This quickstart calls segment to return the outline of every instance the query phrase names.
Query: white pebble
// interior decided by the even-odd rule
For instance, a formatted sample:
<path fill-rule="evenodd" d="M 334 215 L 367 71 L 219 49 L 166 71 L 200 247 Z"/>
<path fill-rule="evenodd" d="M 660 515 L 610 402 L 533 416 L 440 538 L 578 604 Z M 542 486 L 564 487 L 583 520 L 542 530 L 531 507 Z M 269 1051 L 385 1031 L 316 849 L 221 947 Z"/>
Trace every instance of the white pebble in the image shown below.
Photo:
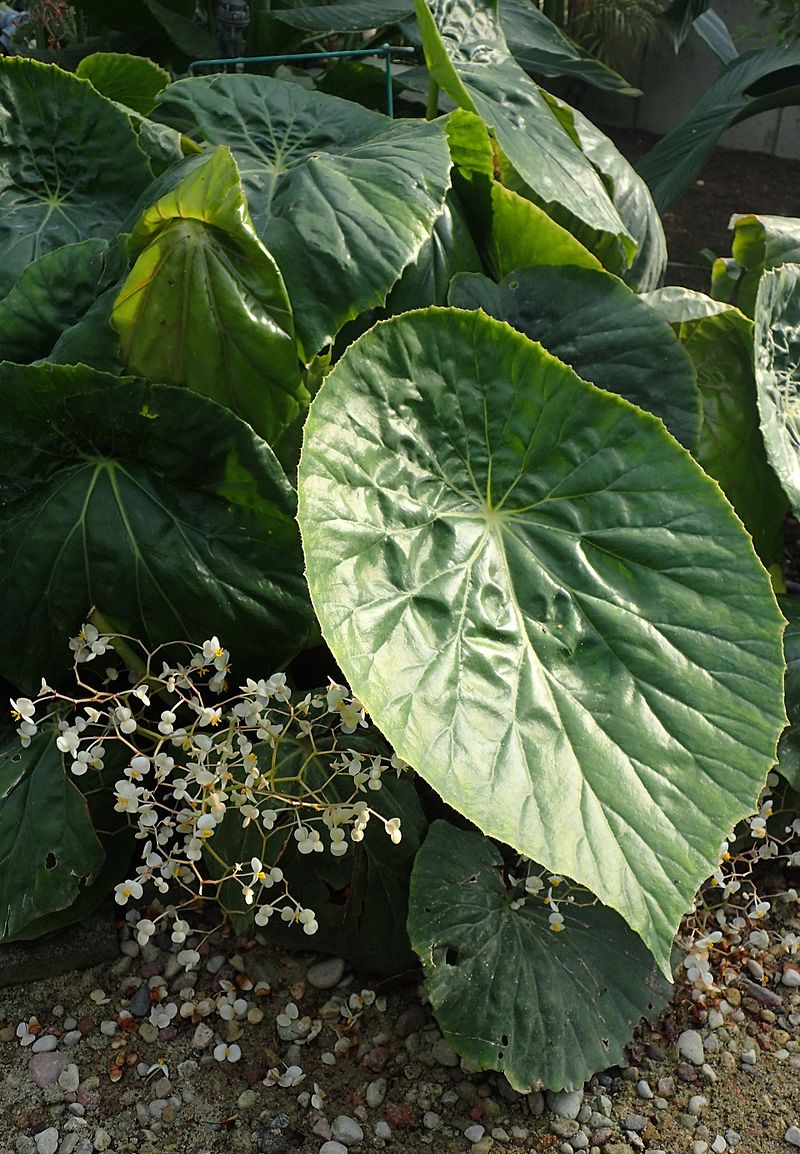
<path fill-rule="evenodd" d="M 423 1120 L 423 1126 L 428 1130 L 434 1130 L 439 1126 L 440 1120 L 440 1115 L 431 1111 L 426 1111 L 423 1115 L 422 1122 Z"/>
<path fill-rule="evenodd" d="M 68 1063 L 58 1077 L 58 1085 L 67 1093 L 76 1092 L 80 1083 L 80 1078 L 78 1066 L 74 1063 Z"/>
<path fill-rule="evenodd" d="M 57 1049 L 58 1041 L 54 1035 L 46 1034 L 38 1037 L 32 1046 L 33 1053 L 51 1052 Z"/>
<path fill-rule="evenodd" d="M 752 1066 L 756 1064 L 757 1056 L 753 1048 L 742 1053 L 741 1058 L 742 1065 L 748 1066 Z"/>
<path fill-rule="evenodd" d="M 364 1136 L 362 1128 L 356 1120 L 348 1116 L 341 1115 L 334 1119 L 331 1128 L 333 1139 L 345 1146 L 356 1145 L 362 1141 Z"/>
<path fill-rule="evenodd" d="M 699 1117 L 703 1110 L 707 1104 L 707 1099 L 701 1095 L 694 1095 L 690 1097 L 688 1105 L 688 1113 Z"/>
<path fill-rule="evenodd" d="M 347 1154 L 347 1147 L 337 1141 L 327 1141 L 320 1147 L 319 1154 Z"/>
<path fill-rule="evenodd" d="M 800 970 L 788 966 L 784 971 L 781 980 L 783 985 L 790 987 L 800 987 Z"/>
<path fill-rule="evenodd" d="M 485 1128 L 479 1124 L 475 1124 L 466 1128 L 464 1132 L 464 1137 L 472 1143 L 480 1142 L 483 1137 L 485 1132 Z"/>
<path fill-rule="evenodd" d="M 62 1041 L 65 1048 L 70 1048 L 80 1042 L 82 1036 L 79 1030 L 74 1029 L 65 1034 Z"/>
<path fill-rule="evenodd" d="M 654 1096 L 653 1091 L 649 1084 L 646 1080 L 641 1080 L 637 1082 L 636 1090 L 639 1097 L 646 1100 L 651 1100 Z"/>
<path fill-rule="evenodd" d="M 724 1025 L 724 1016 L 717 1009 L 713 1008 L 708 1012 L 708 1024 L 711 1029 L 715 1030 Z"/>
<path fill-rule="evenodd" d="M 386 1121 L 381 1120 L 375 1124 L 374 1130 L 376 1137 L 387 1141 L 391 1136 L 392 1133 L 391 1128 Z"/>
<path fill-rule="evenodd" d="M 100 1032 L 107 1036 L 115 1036 L 119 1027 L 116 1022 L 112 1020 L 105 1020 L 100 1022 Z"/>
<path fill-rule="evenodd" d="M 727 1149 L 727 1143 L 723 1135 L 717 1134 L 711 1144 L 711 1148 L 714 1154 L 723 1154 Z"/>
<path fill-rule="evenodd" d="M 697 1066 L 702 1066 L 705 1060 L 702 1036 L 696 1030 L 687 1030 L 682 1032 L 678 1039 L 678 1050 L 683 1058 Z"/>
<path fill-rule="evenodd" d="M 784 1140 L 795 1147 L 800 1147 L 800 1128 L 794 1125 L 790 1125 L 784 1135 Z"/>
<path fill-rule="evenodd" d="M 54 1154 L 57 1150 L 59 1142 L 59 1130 L 54 1127 L 50 1127 L 37 1134 L 35 1139 L 37 1154 Z"/>

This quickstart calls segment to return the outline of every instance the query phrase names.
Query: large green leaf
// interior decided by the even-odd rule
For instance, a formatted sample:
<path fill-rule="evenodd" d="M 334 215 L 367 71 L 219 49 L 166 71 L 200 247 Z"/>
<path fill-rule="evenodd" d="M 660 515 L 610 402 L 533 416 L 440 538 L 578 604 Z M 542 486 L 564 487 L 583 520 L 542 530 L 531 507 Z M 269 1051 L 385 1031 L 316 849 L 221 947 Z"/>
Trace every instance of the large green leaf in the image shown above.
<path fill-rule="evenodd" d="M 180 184 L 145 211 L 132 234 L 130 247 L 135 263 L 116 300 L 111 320 L 118 331 L 127 371 L 151 381 L 184 386 L 220 402 L 246 421 L 271 445 L 307 404 L 308 396 L 302 385 L 291 310 L 280 271 L 253 230 L 237 166 L 228 148 L 220 148 L 200 167 L 193 169 Z"/>
<path fill-rule="evenodd" d="M 0 296 L 5 294 L 28 263 L 62 245 L 86 239 L 115 237 L 125 216 L 152 176 L 128 118 L 94 90 L 90 84 L 53 66 L 19 58 L 0 58 Z"/>
<path fill-rule="evenodd" d="M 573 42 L 530 0 L 500 0 L 499 11 L 503 30 L 511 50 L 518 63 L 530 74 L 552 77 L 567 76 L 620 95 L 637 96 L 641 93 L 605 63 L 592 56 Z"/>
<path fill-rule="evenodd" d="M 785 263 L 800 262 L 800 221 L 794 218 L 752 214 L 734 214 L 729 224 L 734 230 L 732 249 L 733 261 L 716 260 L 712 270 L 712 291 L 714 295 L 729 300 L 749 316 L 753 316 L 760 277 L 765 268 L 775 268 Z M 723 285 L 729 286 L 729 290 L 723 290 Z"/>
<path fill-rule="evenodd" d="M 637 170 L 649 185 L 658 211 L 663 212 L 683 194 L 706 163 L 724 132 L 735 124 L 768 108 L 798 103 L 800 96 L 797 88 L 789 86 L 787 78 L 800 67 L 800 42 L 779 48 L 756 50 L 743 54 L 726 67 L 682 122 L 665 135 L 637 164 Z M 751 87 L 764 80 L 778 85 L 778 91 L 767 100 L 748 95 Z"/>
<path fill-rule="evenodd" d="M 289 292 L 299 336 L 308 358 L 333 338 L 343 323 L 371 306 L 381 305 L 404 269 L 418 256 L 443 208 L 449 181 L 450 160 L 442 126 L 421 121 L 396 121 L 343 100 L 266 77 L 225 75 L 179 81 L 159 96 L 158 114 L 181 128 L 193 122 L 208 143 L 229 145 L 239 165 L 255 229 L 280 266 Z"/>
<path fill-rule="evenodd" d="M 98 52 L 83 58 L 76 69 L 76 75 L 91 82 L 97 91 L 112 101 L 121 103 L 144 116 L 148 115 L 154 105 L 157 94 L 171 81 L 168 72 L 145 57 L 121 53 Z"/>
<path fill-rule="evenodd" d="M 694 454 L 706 472 L 717 480 L 753 539 L 754 546 L 766 567 L 782 561 L 783 524 L 788 502 L 767 459 L 760 427 L 753 363 L 753 324 L 739 311 L 684 288 L 669 287 L 647 296 L 646 302 L 671 324 L 696 369 L 702 416 L 700 436 Z"/>
<path fill-rule="evenodd" d="M 452 283 L 449 303 L 463 309 L 483 309 L 488 315 L 507 322 L 574 369 L 583 379 L 626 398 L 634 404 L 660 417 L 675 437 L 691 450 L 696 447 L 700 431 L 700 406 L 693 365 L 666 323 L 617 278 L 596 269 L 542 266 L 516 269 L 498 285 L 480 274 L 459 274 Z"/>
<path fill-rule="evenodd" d="M 800 792 L 800 598 L 796 596 L 784 596 L 779 599 L 781 609 L 788 622 L 784 635 L 784 654 L 786 663 L 785 694 L 788 725 L 779 741 L 777 771 L 787 780 L 794 790 Z"/>
<path fill-rule="evenodd" d="M 796 515 L 800 510 L 800 373 L 800 264 L 789 264 L 763 273 L 758 292 L 755 311 L 755 370 L 761 426 L 768 458 Z"/>
<path fill-rule="evenodd" d="M 105 856 L 91 823 L 85 799 L 64 769 L 62 755 L 54 744 L 59 731 L 54 727 L 40 730 L 26 750 L 22 748 L 16 733 L 5 734 L 0 745 L 0 940 L 10 940 L 24 935 L 27 926 L 39 919 L 69 907 L 85 885 L 89 884 L 101 869 Z"/>
<path fill-rule="evenodd" d="M 268 446 L 243 422 L 212 401 L 183 389 L 119 379 L 81 367 L 0 365 L 0 509 L 0 558 L 4 579 L 0 600 L 0 671 L 29 692 L 43 677 L 58 678 L 70 664 L 66 638 L 75 633 L 93 605 L 119 630 L 152 645 L 179 639 L 198 641 L 217 633 L 237 656 L 238 669 L 280 665 L 301 646 L 310 621 L 291 488 Z"/>
<path fill-rule="evenodd" d="M 633 245 L 597 174 L 559 122 L 536 84 L 526 75 L 510 53 L 498 17 L 496 0 L 415 0 L 427 62 L 432 76 L 460 107 L 479 114 L 493 132 L 499 148 L 520 179 L 542 205 L 558 205 L 570 216 L 594 229 Z"/>
<path fill-rule="evenodd" d="M 668 254 L 663 226 L 648 186 L 611 141 L 582 114 L 558 101 L 560 115 L 567 117 L 584 153 L 603 179 L 616 208 L 628 232 L 635 240 L 637 247 L 636 255 L 631 267 L 622 271 L 624 281 L 636 291 L 651 291 L 658 287 L 666 270 Z"/>
<path fill-rule="evenodd" d="M 455 194 L 449 193 L 442 213 L 435 223 L 431 235 L 414 263 L 406 269 L 387 300 L 387 309 L 393 314 L 432 304 L 446 305 L 450 282 L 456 273 L 482 271 L 483 266 Z"/>
<path fill-rule="evenodd" d="M 550 929 L 547 904 L 530 897 L 516 909 L 511 902 L 518 897 L 504 882 L 501 857 L 494 845 L 479 834 L 438 821 L 433 824 L 415 862 L 411 883 L 409 929 L 412 943 L 423 964 L 431 1005 L 447 1040 L 475 1068 L 500 1070 L 516 1090 L 578 1088 L 595 1072 L 623 1062 L 624 1048 L 642 1016 L 655 1019 L 668 1001 L 669 987 L 643 944 L 616 913 L 599 904 L 578 907 L 563 904 L 564 930 L 557 934 Z"/>
<path fill-rule="evenodd" d="M 0 360 L 28 363 L 53 355 L 68 332 L 81 321 L 100 295 L 119 280 L 121 269 L 121 253 L 104 240 L 96 239 L 66 245 L 39 258 L 25 269 L 12 289 L 0 303 Z"/>
<path fill-rule="evenodd" d="M 667 973 L 672 938 L 700 883 L 714 869 L 719 843 L 735 822 L 754 809 L 784 723 L 780 618 L 769 583 L 744 530 L 717 488 L 655 418 L 588 384 L 526 337 L 479 313 L 430 308 L 379 324 L 348 350 L 326 379 L 310 409 L 299 473 L 300 514 L 310 591 L 322 631 L 347 680 L 394 748 L 457 810 L 522 853 L 588 887 L 638 931 Z"/>
<path fill-rule="evenodd" d="M 213 847 L 226 862 L 249 861 L 254 855 L 269 863 L 279 861 L 294 897 L 302 906 L 313 909 L 320 928 L 311 940 L 297 927 L 273 918 L 262 932 L 276 945 L 301 950 L 312 944 L 317 950 L 351 959 L 357 966 L 384 974 L 395 974 L 415 964 L 406 929 L 409 881 L 412 865 L 428 826 L 412 782 L 384 777 L 381 790 L 363 796 L 373 811 L 387 819 L 400 817 L 402 841 L 393 845 L 379 818 L 371 817 L 362 842 L 350 846 L 345 856 L 331 856 L 325 831 L 320 828 L 325 852 L 308 856 L 300 854 L 291 829 L 285 828 L 266 838 L 250 824 L 245 830 L 233 814 L 215 832 Z M 280 739 L 276 766 L 283 791 L 293 793 L 291 778 L 298 776 L 329 803 L 345 802 L 352 797 L 352 778 L 331 778 L 329 757 L 316 755 L 312 744 L 292 737 Z M 219 901 L 241 933 L 252 924 L 253 910 L 244 904 L 240 884 L 228 882 L 220 885 Z M 370 754 L 385 753 L 379 734 L 369 730 L 347 738 L 348 748 Z M 220 877 L 219 868 L 210 859 L 207 866 L 211 877 Z M 314 737 L 318 748 L 325 749 L 325 738 Z"/>

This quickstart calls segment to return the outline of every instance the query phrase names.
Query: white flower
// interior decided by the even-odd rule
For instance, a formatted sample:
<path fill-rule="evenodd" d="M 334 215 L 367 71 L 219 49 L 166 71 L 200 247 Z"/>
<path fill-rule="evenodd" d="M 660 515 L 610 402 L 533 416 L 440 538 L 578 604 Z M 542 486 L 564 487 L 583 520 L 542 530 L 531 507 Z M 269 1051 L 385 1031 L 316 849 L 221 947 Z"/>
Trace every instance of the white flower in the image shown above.
<path fill-rule="evenodd" d="M 115 811 L 120 812 L 137 813 L 144 790 L 127 780 L 121 779 L 115 783 L 115 797 L 116 803 L 114 807 Z"/>
<path fill-rule="evenodd" d="M 303 909 L 300 913 L 298 919 L 302 927 L 304 933 L 310 936 L 314 934 L 319 929 L 315 916 L 315 912 L 311 909 Z"/>
<path fill-rule="evenodd" d="M 141 919 L 136 926 L 137 940 L 140 946 L 144 946 L 156 931 L 156 927 L 152 920 L 148 919 Z"/>
<path fill-rule="evenodd" d="M 221 1042 L 214 1048 L 213 1055 L 218 1062 L 227 1061 L 233 1063 L 237 1062 L 241 1057 L 241 1049 L 236 1043 L 228 1044 Z"/>
<path fill-rule="evenodd" d="M 274 912 L 274 908 L 270 905 L 263 905 L 258 908 L 254 920 L 258 926 L 265 926 Z"/>
<path fill-rule="evenodd" d="M 180 944 L 184 943 L 190 931 L 190 926 L 185 920 L 175 918 L 171 935 L 171 940 L 176 944 Z"/>
<path fill-rule="evenodd" d="M 279 1027 L 288 1028 L 299 1018 L 299 1012 L 295 1003 L 290 1002 L 284 1007 L 284 1011 L 276 1016 L 276 1023 Z"/>
<path fill-rule="evenodd" d="M 34 702 L 24 696 L 10 701 L 13 720 L 26 721 L 31 724 L 34 719 L 35 707 Z"/>
<path fill-rule="evenodd" d="M 125 905 L 130 898 L 137 900 L 141 898 L 143 891 L 142 886 L 137 880 L 128 880 L 115 885 L 115 901 L 121 905 Z"/>
<path fill-rule="evenodd" d="M 129 767 L 125 770 L 126 776 L 135 781 L 141 779 L 148 771 L 150 767 L 150 759 L 144 755 L 135 755 L 132 760 Z"/>
<path fill-rule="evenodd" d="M 300 853 L 305 855 L 314 852 L 322 852 L 324 848 L 320 835 L 317 831 L 301 825 L 294 832 L 294 836 L 298 843 L 297 849 Z"/>
<path fill-rule="evenodd" d="M 136 731 L 137 727 L 137 723 L 133 717 L 131 710 L 126 707 L 118 706 L 113 711 L 114 720 L 121 732 L 128 735 Z"/>
<path fill-rule="evenodd" d="M 399 844 L 402 838 L 402 834 L 400 828 L 400 818 L 393 818 L 385 823 L 385 828 L 393 844 Z"/>
<path fill-rule="evenodd" d="M 172 1020 L 178 1013 L 178 1006 L 171 1002 L 164 1005 L 158 1005 L 154 1006 L 150 1013 L 149 1020 L 151 1024 L 160 1029 L 166 1028 L 170 1025 Z"/>
<path fill-rule="evenodd" d="M 177 961 L 188 971 L 197 969 L 200 963 L 200 955 L 198 951 L 191 949 L 187 949 L 179 952 L 177 956 Z"/>

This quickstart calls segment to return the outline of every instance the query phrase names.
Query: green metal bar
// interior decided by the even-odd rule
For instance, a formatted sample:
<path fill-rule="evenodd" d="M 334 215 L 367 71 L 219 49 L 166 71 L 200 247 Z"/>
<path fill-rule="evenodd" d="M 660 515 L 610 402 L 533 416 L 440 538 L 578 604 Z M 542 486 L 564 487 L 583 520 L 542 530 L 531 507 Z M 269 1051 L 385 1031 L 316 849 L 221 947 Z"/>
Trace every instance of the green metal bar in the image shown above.
<path fill-rule="evenodd" d="M 394 110 L 391 65 L 393 54 L 412 55 L 416 50 L 410 46 L 396 46 L 385 44 L 378 49 L 344 50 L 227 58 L 203 59 L 191 62 L 189 66 L 189 74 L 194 75 L 197 69 L 227 67 L 231 65 L 248 64 L 277 63 L 281 62 L 383 56 L 385 62 L 386 84 L 386 107 L 388 117 L 394 117 Z"/>

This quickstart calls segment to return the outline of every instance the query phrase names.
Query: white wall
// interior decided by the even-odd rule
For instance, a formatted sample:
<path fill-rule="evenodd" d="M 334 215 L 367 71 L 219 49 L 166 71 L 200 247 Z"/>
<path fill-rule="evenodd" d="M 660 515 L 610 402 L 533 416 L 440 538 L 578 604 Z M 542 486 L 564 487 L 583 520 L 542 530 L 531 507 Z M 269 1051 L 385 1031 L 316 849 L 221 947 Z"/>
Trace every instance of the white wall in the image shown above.
<path fill-rule="evenodd" d="M 680 122 L 721 71 L 720 61 L 693 31 L 677 57 L 665 38 L 660 37 L 623 71 L 627 80 L 644 91 L 640 98 L 625 98 L 608 96 L 594 89 L 587 92 L 581 103 L 582 110 L 591 118 L 599 121 L 663 134 Z M 723 147 L 765 152 L 784 157 L 800 158 L 800 107 L 790 107 L 754 117 L 728 131 L 720 140 Z M 759 16 L 756 0 L 715 0 L 714 7 L 734 35 L 739 52 L 766 45 L 759 38 Z"/>

